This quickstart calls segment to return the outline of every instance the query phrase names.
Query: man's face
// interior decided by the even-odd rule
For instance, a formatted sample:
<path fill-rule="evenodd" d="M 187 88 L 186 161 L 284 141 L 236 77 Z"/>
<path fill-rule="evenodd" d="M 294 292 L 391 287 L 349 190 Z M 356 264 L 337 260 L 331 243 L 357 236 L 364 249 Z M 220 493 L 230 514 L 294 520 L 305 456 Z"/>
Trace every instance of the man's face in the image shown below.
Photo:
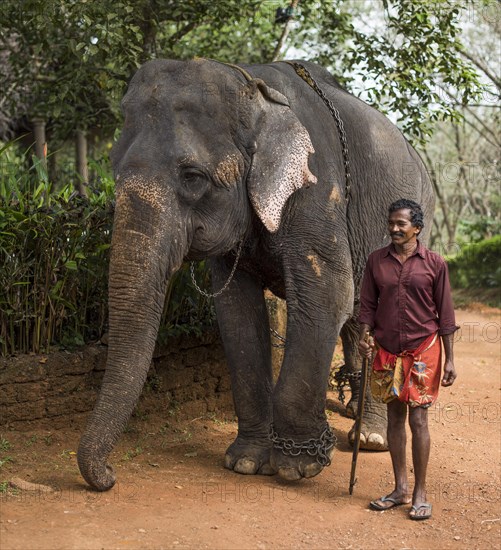
<path fill-rule="evenodd" d="M 398 245 L 402 245 L 415 241 L 420 231 L 420 229 L 412 225 L 411 220 L 411 213 L 410 209 L 401 209 L 390 213 L 388 220 L 388 230 L 393 243 Z"/>

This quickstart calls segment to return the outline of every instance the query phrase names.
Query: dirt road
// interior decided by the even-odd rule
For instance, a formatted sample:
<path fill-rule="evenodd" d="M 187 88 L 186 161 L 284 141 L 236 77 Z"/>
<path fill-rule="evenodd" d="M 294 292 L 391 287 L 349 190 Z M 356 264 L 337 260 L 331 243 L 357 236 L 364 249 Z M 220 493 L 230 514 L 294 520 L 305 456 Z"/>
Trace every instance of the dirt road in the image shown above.
<path fill-rule="evenodd" d="M 351 452 L 345 439 L 352 422 L 331 411 L 329 418 L 339 440 L 332 466 L 313 479 L 289 485 L 276 478 L 239 476 L 222 468 L 222 458 L 236 431 L 236 423 L 213 417 L 179 421 L 175 412 L 137 415 L 112 456 L 119 483 L 108 493 L 88 492 L 78 472 L 75 456 L 82 422 L 57 431 L 42 429 L 26 433 L 3 432 L 0 444 L 2 461 L 1 482 L 16 478 L 54 488 L 53 492 L 14 490 L 2 483 L 0 537 L 0 549 L 134 549 L 209 548 L 214 549 L 347 548 L 499 548 L 501 523 L 500 466 L 501 381 L 500 377 L 501 335 L 499 310 L 458 311 L 457 318 L 462 329 L 455 347 L 459 378 L 451 389 L 442 389 L 438 403 L 430 411 L 432 450 L 429 472 L 429 499 L 433 504 L 433 519 L 423 522 L 410 522 L 407 506 L 380 513 L 367 510 L 368 500 L 391 492 L 392 482 L 389 453 L 362 453 L 359 459 L 358 481 L 352 498 L 348 493 Z"/>

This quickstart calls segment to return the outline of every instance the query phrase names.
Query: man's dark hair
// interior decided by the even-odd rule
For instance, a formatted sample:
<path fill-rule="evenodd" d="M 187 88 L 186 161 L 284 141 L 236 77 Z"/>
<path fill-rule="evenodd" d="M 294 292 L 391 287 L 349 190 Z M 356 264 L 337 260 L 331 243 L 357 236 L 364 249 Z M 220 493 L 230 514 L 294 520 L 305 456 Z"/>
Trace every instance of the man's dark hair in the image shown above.
<path fill-rule="evenodd" d="M 407 199 L 399 199 L 391 204 L 389 207 L 389 214 L 402 209 L 410 209 L 410 220 L 412 225 L 420 229 L 424 228 L 424 217 L 423 212 L 421 206 L 417 203 L 411 200 Z"/>

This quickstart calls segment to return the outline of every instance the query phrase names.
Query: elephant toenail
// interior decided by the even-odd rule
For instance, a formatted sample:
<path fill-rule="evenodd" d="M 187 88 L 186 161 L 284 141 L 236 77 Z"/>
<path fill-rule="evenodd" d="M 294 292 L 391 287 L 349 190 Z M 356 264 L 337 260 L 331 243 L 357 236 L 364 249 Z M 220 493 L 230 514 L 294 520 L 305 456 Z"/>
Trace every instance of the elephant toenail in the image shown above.
<path fill-rule="evenodd" d="M 277 471 L 280 476 L 280 477 L 288 481 L 296 481 L 301 479 L 302 477 L 299 471 L 295 468 L 281 468 Z"/>
<path fill-rule="evenodd" d="M 248 475 L 252 475 L 256 473 L 257 469 L 257 464 L 252 460 L 247 458 L 243 458 L 238 460 L 233 468 L 234 471 L 238 473 Z"/>
<path fill-rule="evenodd" d="M 348 439 L 351 446 L 352 444 L 353 446 L 355 437 L 355 432 L 353 428 L 349 433 L 348 435 Z M 362 445 L 366 443 L 366 437 L 362 430 L 360 437 L 360 444 Z"/>
<path fill-rule="evenodd" d="M 317 463 L 313 463 L 306 465 L 302 470 L 303 476 L 306 478 L 310 478 L 315 476 L 319 474 L 322 470 L 323 469 L 321 465 Z"/>
<path fill-rule="evenodd" d="M 367 442 L 363 448 L 374 451 L 384 451 L 388 450 L 387 444 L 384 437 L 380 434 L 376 433 L 371 433 L 368 438 Z"/>
<path fill-rule="evenodd" d="M 386 446 L 385 445 L 384 438 L 379 434 L 375 433 L 371 433 L 368 439 L 368 443 L 382 447 Z"/>
<path fill-rule="evenodd" d="M 275 475 L 278 471 L 272 467 L 271 464 L 267 463 L 262 465 L 258 472 L 261 475 L 266 475 L 270 476 L 271 475 Z"/>

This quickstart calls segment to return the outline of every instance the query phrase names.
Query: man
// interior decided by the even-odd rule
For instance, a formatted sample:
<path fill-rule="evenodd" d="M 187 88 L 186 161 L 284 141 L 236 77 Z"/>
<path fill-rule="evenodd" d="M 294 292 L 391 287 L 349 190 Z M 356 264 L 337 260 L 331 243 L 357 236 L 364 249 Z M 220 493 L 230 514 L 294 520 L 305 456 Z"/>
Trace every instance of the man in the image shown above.
<path fill-rule="evenodd" d="M 415 483 L 409 517 L 415 521 L 431 518 L 432 505 L 426 501 L 425 479 L 430 450 L 427 409 L 437 398 L 441 374 L 441 339 L 445 352 L 444 372 L 441 381 L 442 386 L 451 386 L 457 376 L 453 361 L 453 337 L 456 327 L 446 263 L 439 255 L 427 249 L 417 238 L 424 226 L 421 206 L 410 200 L 400 199 L 389 206 L 388 229 L 392 242 L 389 246 L 375 251 L 368 258 L 361 291 L 360 328 L 359 352 L 366 358 L 376 349 L 371 376 L 371 390 L 375 399 L 386 402 L 388 417 L 387 438 L 395 479 L 395 489 L 388 495 L 370 502 L 370 509 L 383 510 L 410 503 L 406 464 L 406 437 L 405 424 L 408 410 L 412 439 L 412 456 L 415 478 Z M 375 340 L 371 345 L 365 341 L 367 332 L 373 332 Z"/>

